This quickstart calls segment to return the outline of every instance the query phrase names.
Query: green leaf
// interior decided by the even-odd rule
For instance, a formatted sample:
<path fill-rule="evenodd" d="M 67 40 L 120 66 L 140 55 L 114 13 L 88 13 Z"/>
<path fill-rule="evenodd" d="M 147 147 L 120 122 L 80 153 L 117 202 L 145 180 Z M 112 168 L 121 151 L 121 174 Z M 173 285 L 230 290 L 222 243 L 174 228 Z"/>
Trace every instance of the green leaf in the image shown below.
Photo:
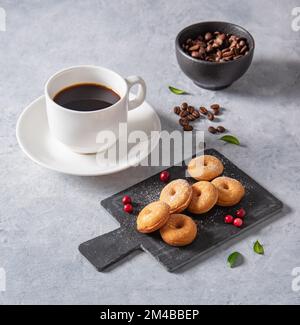
<path fill-rule="evenodd" d="M 255 253 L 262 255 L 264 255 L 264 248 L 260 243 L 259 241 L 256 241 L 253 246 L 253 249 Z"/>
<path fill-rule="evenodd" d="M 175 88 L 175 87 L 170 86 L 168 87 L 171 92 L 177 95 L 187 94 L 187 92 L 183 90 Z"/>
<path fill-rule="evenodd" d="M 233 267 L 237 266 L 238 262 L 242 260 L 242 255 L 238 252 L 234 252 L 228 256 L 227 261 L 227 265 L 231 268 L 235 268 Z"/>
<path fill-rule="evenodd" d="M 238 138 L 234 136 L 230 135 L 226 135 L 222 137 L 218 140 L 221 140 L 232 144 L 239 145 L 240 145 L 240 142 Z"/>

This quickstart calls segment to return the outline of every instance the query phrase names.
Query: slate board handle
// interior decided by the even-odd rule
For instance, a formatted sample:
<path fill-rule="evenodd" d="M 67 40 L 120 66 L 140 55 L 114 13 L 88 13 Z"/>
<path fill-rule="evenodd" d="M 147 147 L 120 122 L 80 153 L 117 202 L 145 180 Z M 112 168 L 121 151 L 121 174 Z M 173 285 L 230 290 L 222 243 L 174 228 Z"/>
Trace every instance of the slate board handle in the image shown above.
<path fill-rule="evenodd" d="M 127 230 L 121 227 L 113 231 L 100 236 L 83 243 L 79 246 L 79 250 L 89 261 L 100 272 L 106 269 L 106 268 L 119 261 L 134 251 L 140 249 L 140 244 L 135 240 L 133 236 L 130 236 Z"/>

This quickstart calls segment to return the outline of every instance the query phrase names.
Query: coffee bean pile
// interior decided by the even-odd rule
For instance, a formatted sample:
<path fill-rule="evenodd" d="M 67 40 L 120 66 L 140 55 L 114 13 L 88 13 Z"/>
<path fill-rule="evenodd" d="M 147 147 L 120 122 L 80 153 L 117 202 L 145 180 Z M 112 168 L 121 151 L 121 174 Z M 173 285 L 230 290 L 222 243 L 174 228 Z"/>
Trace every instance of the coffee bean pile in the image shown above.
<path fill-rule="evenodd" d="M 184 131 L 192 131 L 194 127 L 190 125 L 190 122 L 192 122 L 202 117 L 205 117 L 211 121 L 215 120 L 215 116 L 220 114 L 220 112 L 221 108 L 219 104 L 214 104 L 210 106 L 211 110 L 211 111 L 207 110 L 206 108 L 202 106 L 198 109 L 197 110 L 194 106 L 190 106 L 188 103 L 184 102 L 179 106 L 175 106 L 174 109 L 174 113 L 180 116 L 179 123 L 182 127 Z M 222 126 L 218 126 L 216 130 L 214 127 L 209 127 L 208 130 L 211 133 L 223 133 L 227 130 Z"/>
<path fill-rule="evenodd" d="M 200 112 L 192 106 L 188 105 L 189 104 L 185 102 L 180 105 L 182 106 L 175 106 L 174 109 L 174 113 L 180 116 L 179 123 L 182 127 L 184 131 L 191 131 L 193 130 L 193 126 L 190 125 L 190 122 L 195 121 L 195 120 L 200 118 Z"/>
<path fill-rule="evenodd" d="M 217 31 L 213 33 L 208 32 L 204 35 L 200 35 L 195 39 L 189 38 L 182 46 L 183 50 L 188 54 L 194 58 L 210 62 L 216 62 L 220 63 L 235 60 L 240 58 L 245 55 L 247 55 L 249 51 L 249 47 L 246 39 L 235 35 L 227 34 Z"/>

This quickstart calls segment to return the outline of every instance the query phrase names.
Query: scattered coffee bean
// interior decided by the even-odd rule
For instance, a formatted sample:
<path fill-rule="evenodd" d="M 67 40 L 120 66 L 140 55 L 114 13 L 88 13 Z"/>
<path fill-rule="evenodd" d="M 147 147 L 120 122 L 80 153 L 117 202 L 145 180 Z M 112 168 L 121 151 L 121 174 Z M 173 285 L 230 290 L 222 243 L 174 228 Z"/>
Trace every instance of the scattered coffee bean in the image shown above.
<path fill-rule="evenodd" d="M 182 118 L 179 120 L 179 124 L 182 126 L 188 125 L 189 124 L 189 120 L 186 118 Z"/>
<path fill-rule="evenodd" d="M 249 51 L 249 46 L 247 40 L 239 37 L 235 35 L 227 34 L 222 33 L 218 31 L 212 32 L 208 32 L 203 35 L 199 35 L 194 39 L 189 38 L 182 46 L 183 50 L 191 56 L 197 59 L 206 61 L 211 62 L 225 62 L 238 59 L 245 55 L 247 55 Z"/>
<path fill-rule="evenodd" d="M 188 120 L 190 121 L 194 121 L 196 118 L 191 114 L 190 113 L 187 117 Z"/>
<path fill-rule="evenodd" d="M 218 132 L 217 129 L 212 126 L 211 125 L 208 129 L 209 132 L 213 134 L 216 134 Z"/>
<path fill-rule="evenodd" d="M 195 110 L 196 109 L 192 106 L 188 106 L 187 112 L 188 111 L 191 115 Z"/>
<path fill-rule="evenodd" d="M 197 120 L 200 116 L 200 113 L 196 110 L 194 110 L 192 114 Z"/>
<path fill-rule="evenodd" d="M 220 109 L 220 105 L 218 104 L 213 104 L 209 107 L 213 110 L 219 110 Z"/>
<path fill-rule="evenodd" d="M 214 119 L 214 114 L 210 112 L 207 113 L 207 118 L 211 121 L 215 120 Z"/>
<path fill-rule="evenodd" d="M 187 110 L 188 106 L 189 105 L 185 102 L 181 104 L 181 109 L 183 110 Z"/>
<path fill-rule="evenodd" d="M 205 107 L 200 107 L 199 109 L 200 113 L 205 114 L 203 115 L 207 115 L 208 111 Z"/>
<path fill-rule="evenodd" d="M 185 111 L 182 110 L 179 114 L 180 117 L 185 117 L 189 114 L 187 113 L 189 112 Z"/>
<path fill-rule="evenodd" d="M 178 115 L 180 114 L 181 110 L 179 106 L 175 106 L 174 109 L 174 113 Z"/>
<path fill-rule="evenodd" d="M 218 132 L 223 133 L 227 130 L 222 126 L 218 126 L 217 129 Z"/>
<path fill-rule="evenodd" d="M 188 124 L 189 125 L 184 125 L 183 128 L 184 131 L 192 131 L 193 130 L 193 126 L 192 126 Z"/>
<path fill-rule="evenodd" d="M 179 106 L 175 106 L 173 110 L 174 110 L 174 113 L 180 116 L 179 123 L 183 128 L 184 131 L 191 131 L 194 129 L 193 128 L 189 123 L 196 120 L 200 118 L 202 114 L 207 116 L 208 120 L 213 121 L 216 115 L 220 114 L 219 113 L 220 108 L 221 108 L 219 104 L 214 104 L 210 105 L 210 109 L 214 112 L 209 111 L 203 106 L 201 106 L 198 111 L 194 106 L 188 105 L 188 103 L 184 102 Z M 221 125 L 216 128 L 212 126 L 208 127 L 208 131 L 213 134 L 226 132 L 226 129 L 222 126 Z"/>

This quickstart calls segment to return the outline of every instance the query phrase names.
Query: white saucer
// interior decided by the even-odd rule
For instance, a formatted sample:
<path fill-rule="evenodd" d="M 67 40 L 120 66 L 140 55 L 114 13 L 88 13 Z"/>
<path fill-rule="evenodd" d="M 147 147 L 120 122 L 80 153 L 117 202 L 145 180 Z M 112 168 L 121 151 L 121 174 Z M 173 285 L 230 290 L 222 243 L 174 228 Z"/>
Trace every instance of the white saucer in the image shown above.
<path fill-rule="evenodd" d="M 84 176 L 91 176 L 106 175 L 118 172 L 140 163 L 148 156 L 158 142 L 160 138 L 150 133 L 154 130 L 157 136 L 161 131 L 161 123 L 159 117 L 149 103 L 145 102 L 133 111 L 129 112 L 128 117 L 128 133 L 132 131 L 139 130 L 146 132 L 148 139 L 135 145 L 128 146 L 128 153 L 134 151 L 139 153 L 128 158 L 126 154 L 118 159 L 117 163 L 110 163 L 105 157 L 102 163 L 100 156 L 95 154 L 89 155 L 83 155 L 75 153 L 59 142 L 50 135 L 46 113 L 45 100 L 44 96 L 41 96 L 24 109 L 17 123 L 16 133 L 18 142 L 21 148 L 28 157 L 38 164 L 49 169 L 59 172 L 68 174 Z"/>

